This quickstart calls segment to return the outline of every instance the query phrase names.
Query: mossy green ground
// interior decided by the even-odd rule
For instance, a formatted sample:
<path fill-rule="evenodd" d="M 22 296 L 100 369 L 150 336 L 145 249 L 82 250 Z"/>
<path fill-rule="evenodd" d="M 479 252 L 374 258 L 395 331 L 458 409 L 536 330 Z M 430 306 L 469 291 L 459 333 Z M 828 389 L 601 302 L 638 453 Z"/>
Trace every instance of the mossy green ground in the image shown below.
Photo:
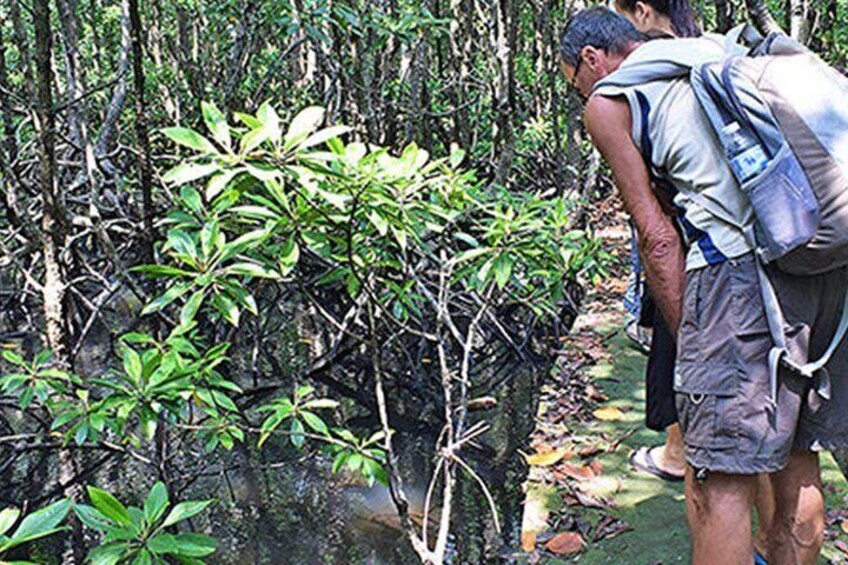
<path fill-rule="evenodd" d="M 567 558 L 550 558 L 540 560 L 545 565 L 576 562 L 588 564 L 668 564 L 689 562 L 689 541 L 684 512 L 684 492 L 682 483 L 669 483 L 632 470 L 628 462 L 629 453 L 639 446 L 660 444 L 665 437 L 644 427 L 644 376 L 646 356 L 633 347 L 622 331 L 606 342 L 612 362 L 601 363 L 587 369 L 592 379 L 600 385 L 609 397 L 607 405 L 616 406 L 625 411 L 622 421 L 606 422 L 594 421 L 570 432 L 581 435 L 606 434 L 614 438 L 633 432 L 616 451 L 601 456 L 603 479 L 593 481 L 592 494 L 612 498 L 616 505 L 609 512 L 628 523 L 633 529 L 616 537 L 589 544 L 581 554 Z M 828 509 L 846 505 L 848 486 L 830 455 L 822 456 L 824 482 L 832 488 L 826 489 Z M 622 314 L 615 312 L 597 323 L 591 330 L 607 335 L 621 326 Z M 832 541 L 825 544 L 820 563 L 842 563 L 848 561 L 834 546 Z M 606 511 L 582 509 L 585 519 L 595 524 Z M 555 494 L 548 502 L 556 507 L 560 494 Z M 841 534 L 843 540 L 848 541 L 848 536 Z"/>

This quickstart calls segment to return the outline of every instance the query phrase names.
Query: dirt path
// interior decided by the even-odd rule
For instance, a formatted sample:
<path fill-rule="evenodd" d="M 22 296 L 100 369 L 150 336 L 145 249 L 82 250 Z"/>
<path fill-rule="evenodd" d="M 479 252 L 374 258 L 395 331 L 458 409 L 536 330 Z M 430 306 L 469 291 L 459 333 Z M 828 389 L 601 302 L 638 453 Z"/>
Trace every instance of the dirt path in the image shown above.
<path fill-rule="evenodd" d="M 523 562 L 548 565 L 576 562 L 591 564 L 668 564 L 689 562 L 688 534 L 685 523 L 683 485 L 670 483 L 633 471 L 628 464 L 629 453 L 639 446 L 660 444 L 665 437 L 644 427 L 644 374 L 646 357 L 633 346 L 622 330 L 626 319 L 621 300 L 626 282 L 626 267 L 618 267 L 615 275 L 590 293 L 575 328 L 563 346 L 563 354 L 549 384 L 545 387 L 529 460 L 532 465 L 523 528 Z M 828 509 L 828 535 L 821 563 L 848 563 L 848 485 L 828 453 L 823 459 Z M 605 229 L 604 239 L 623 265 L 627 266 L 628 230 L 619 220 Z"/>

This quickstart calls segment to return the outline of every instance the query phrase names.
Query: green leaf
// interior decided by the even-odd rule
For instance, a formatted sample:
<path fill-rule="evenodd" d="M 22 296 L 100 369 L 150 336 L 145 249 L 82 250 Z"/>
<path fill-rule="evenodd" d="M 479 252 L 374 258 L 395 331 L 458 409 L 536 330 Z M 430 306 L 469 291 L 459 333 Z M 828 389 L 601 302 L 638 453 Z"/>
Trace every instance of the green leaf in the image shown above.
<path fill-rule="evenodd" d="M 163 482 L 158 481 L 152 488 L 145 500 L 144 505 L 144 511 L 145 519 L 150 527 L 154 526 L 164 514 L 169 504 L 169 499 L 167 490 Z"/>
<path fill-rule="evenodd" d="M 4 359 L 8 362 L 14 365 L 19 366 L 25 366 L 26 362 L 22 356 L 16 352 L 9 350 L 3 350 L 2 354 Z"/>
<path fill-rule="evenodd" d="M 290 439 L 291 443 L 298 449 L 302 448 L 305 442 L 304 428 L 300 420 L 293 419 L 291 423 L 290 430 L 291 434 Z"/>
<path fill-rule="evenodd" d="M 388 221 L 379 213 L 373 209 L 369 215 L 369 218 L 381 236 L 384 236 L 388 233 L 389 225 Z"/>
<path fill-rule="evenodd" d="M 204 501 L 188 501 L 177 504 L 169 513 L 160 527 L 165 528 L 174 524 L 192 517 L 198 514 L 204 510 L 211 504 L 212 500 Z"/>
<path fill-rule="evenodd" d="M 227 123 L 224 115 L 213 103 L 201 102 L 201 108 L 205 124 L 215 140 L 228 151 L 231 149 L 231 142 L 230 129 Z"/>
<path fill-rule="evenodd" d="M 283 150 L 289 150 L 305 140 L 318 126 L 323 120 L 325 111 L 323 107 L 311 106 L 304 109 L 295 116 L 290 125 L 284 138 Z"/>
<path fill-rule="evenodd" d="M 100 531 L 104 531 L 116 525 L 101 512 L 92 506 L 76 503 L 73 507 L 74 512 L 83 524 L 92 529 Z"/>
<path fill-rule="evenodd" d="M 47 536 L 59 531 L 58 526 L 65 518 L 71 507 L 71 502 L 68 498 L 52 504 L 33 513 L 25 517 L 11 536 L 11 544 L 7 546 L 9 548 L 37 539 Z"/>
<path fill-rule="evenodd" d="M 182 295 L 191 288 L 191 285 L 184 283 L 176 283 L 164 293 L 145 306 L 140 315 L 146 315 L 160 311 Z"/>
<path fill-rule="evenodd" d="M 5 534 L 17 520 L 20 514 L 20 510 L 15 508 L 5 508 L 0 514 L 0 535 Z"/>
<path fill-rule="evenodd" d="M 175 186 L 180 186 L 208 176 L 218 171 L 220 167 L 215 164 L 207 164 L 181 163 L 168 171 L 163 176 L 164 181 Z"/>
<path fill-rule="evenodd" d="M 323 129 L 306 138 L 305 140 L 298 144 L 298 150 L 303 150 L 318 145 L 322 144 L 330 140 L 341 136 L 349 132 L 352 128 L 345 126 L 332 126 Z"/>
<path fill-rule="evenodd" d="M 150 552 L 145 549 L 141 549 L 135 559 L 132 561 L 131 565 L 152 565 L 152 557 Z"/>
<path fill-rule="evenodd" d="M 323 435 L 327 435 L 329 431 L 328 427 L 322 419 L 313 413 L 306 411 L 302 411 L 298 414 L 310 428 L 316 432 Z"/>
<path fill-rule="evenodd" d="M 244 261 L 229 265 L 226 269 L 227 275 L 243 275 L 257 278 L 278 279 L 279 274 L 261 265 L 250 262 Z"/>
<path fill-rule="evenodd" d="M 225 320 L 234 326 L 238 326 L 240 315 L 239 309 L 236 303 L 226 295 L 222 293 L 215 295 L 213 299 L 213 305 Z"/>
<path fill-rule="evenodd" d="M 182 307 L 180 314 L 180 324 L 185 326 L 193 321 L 202 303 L 205 296 L 205 290 L 197 290 Z"/>
<path fill-rule="evenodd" d="M 507 254 L 501 254 L 496 260 L 494 264 L 495 275 L 496 283 L 499 288 L 503 289 L 509 281 L 512 273 L 513 265 L 513 258 Z"/>
<path fill-rule="evenodd" d="M 205 194 L 206 198 L 210 201 L 215 198 L 219 194 L 225 190 L 235 176 L 242 171 L 236 170 L 226 170 L 210 178 L 207 184 Z"/>
<path fill-rule="evenodd" d="M 143 369 L 142 359 L 136 351 L 129 347 L 125 347 L 123 357 L 123 367 L 128 376 L 137 384 L 141 384 Z"/>
<path fill-rule="evenodd" d="M 181 189 L 180 194 L 181 199 L 184 201 L 189 210 L 197 214 L 201 214 L 203 211 L 203 203 L 199 192 L 195 189 L 191 187 L 186 186 Z"/>
<path fill-rule="evenodd" d="M 336 401 L 331 399 L 317 399 L 309 401 L 303 405 L 303 408 L 310 409 L 333 409 L 338 408 L 340 404 Z"/>
<path fill-rule="evenodd" d="M 171 127 L 162 129 L 162 133 L 177 144 L 190 148 L 205 154 L 212 153 L 217 153 L 215 146 L 203 136 L 195 131 L 188 128 L 180 127 Z"/>
<path fill-rule="evenodd" d="M 163 533 L 152 538 L 148 541 L 147 546 L 154 554 L 191 557 L 204 557 L 214 552 L 217 544 L 215 539 L 205 535 L 192 533 L 173 534 Z"/>
<path fill-rule="evenodd" d="M 129 544 L 123 542 L 118 543 L 113 543 L 106 545 L 101 545 L 92 550 L 87 557 L 88 562 L 92 565 L 117 565 L 129 550 Z"/>
<path fill-rule="evenodd" d="M 87 490 L 93 506 L 99 510 L 102 514 L 117 524 L 123 526 L 130 526 L 132 521 L 126 507 L 121 503 L 112 495 L 105 491 L 92 486 L 88 486 Z"/>
<path fill-rule="evenodd" d="M 284 244 L 281 250 L 280 261 L 281 272 L 284 276 L 291 272 L 296 266 L 299 260 L 300 254 L 300 249 L 296 240 L 293 236 Z"/>

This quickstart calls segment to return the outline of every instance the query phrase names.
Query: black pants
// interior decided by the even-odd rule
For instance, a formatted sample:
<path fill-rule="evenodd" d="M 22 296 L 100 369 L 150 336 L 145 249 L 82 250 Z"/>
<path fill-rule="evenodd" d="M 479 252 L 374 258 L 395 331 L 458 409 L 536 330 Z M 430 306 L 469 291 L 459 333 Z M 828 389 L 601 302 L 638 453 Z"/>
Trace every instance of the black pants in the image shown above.
<path fill-rule="evenodd" d="M 661 431 L 678 421 L 673 387 L 676 352 L 676 345 L 664 319 L 651 297 L 649 292 L 646 288 L 643 299 L 639 324 L 646 327 L 653 327 L 653 335 L 650 348 L 646 373 L 646 425 L 650 430 Z"/>

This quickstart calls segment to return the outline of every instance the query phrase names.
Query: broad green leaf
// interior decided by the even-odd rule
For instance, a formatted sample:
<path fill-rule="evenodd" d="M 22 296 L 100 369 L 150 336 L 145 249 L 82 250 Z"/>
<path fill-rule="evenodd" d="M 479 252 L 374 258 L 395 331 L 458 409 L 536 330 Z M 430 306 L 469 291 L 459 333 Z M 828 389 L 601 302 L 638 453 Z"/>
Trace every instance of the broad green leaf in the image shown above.
<path fill-rule="evenodd" d="M 205 290 L 201 289 L 192 294 L 192 295 L 182 308 L 180 312 L 180 324 L 185 326 L 186 325 L 193 321 L 202 303 L 205 296 Z"/>
<path fill-rule="evenodd" d="M 19 366 L 25 366 L 26 362 L 22 356 L 16 352 L 9 350 L 3 350 L 2 354 L 4 359 L 8 362 L 14 365 Z"/>
<path fill-rule="evenodd" d="M 272 271 L 261 265 L 252 262 L 242 261 L 228 266 L 226 269 L 227 274 L 234 275 L 244 275 L 259 278 L 276 279 L 280 277 L 276 272 Z"/>
<path fill-rule="evenodd" d="M 212 134 L 213 138 L 227 150 L 231 150 L 231 142 L 230 129 L 227 123 L 224 114 L 212 103 L 206 102 L 202 102 L 201 107 L 204 120 L 207 128 Z"/>
<path fill-rule="evenodd" d="M 148 542 L 147 546 L 154 554 L 191 557 L 203 557 L 209 555 L 215 551 L 217 543 L 213 538 L 200 534 L 191 533 L 173 534 L 164 533 L 151 538 Z"/>
<path fill-rule="evenodd" d="M 142 315 L 146 315 L 160 311 L 182 295 L 191 288 L 191 285 L 184 283 L 177 283 L 160 296 L 155 299 L 145 306 L 141 313 Z"/>
<path fill-rule="evenodd" d="M 329 433 L 328 427 L 322 419 L 313 413 L 306 411 L 302 411 L 298 414 L 308 426 L 317 433 L 325 435 Z"/>
<path fill-rule="evenodd" d="M 263 129 L 267 130 L 270 141 L 276 142 L 280 139 L 281 133 L 280 120 L 278 115 L 271 104 L 267 102 L 264 102 L 257 111 L 257 118 L 261 121 Z"/>
<path fill-rule="evenodd" d="M 196 150 L 202 153 L 217 153 L 216 147 L 203 136 L 195 131 L 188 128 L 180 127 L 169 127 L 162 130 L 163 134 L 176 143 Z"/>
<path fill-rule="evenodd" d="M 291 434 L 290 439 L 291 443 L 298 449 L 302 448 L 305 442 L 304 428 L 300 420 L 293 419 L 291 423 L 290 430 Z"/>
<path fill-rule="evenodd" d="M 180 186 L 208 176 L 214 173 L 221 168 L 215 164 L 206 164 L 182 163 L 171 169 L 163 175 L 163 180 L 175 186 Z"/>
<path fill-rule="evenodd" d="M 239 309 L 237 305 L 233 300 L 223 293 L 219 293 L 214 296 L 213 301 L 213 305 L 225 320 L 234 326 L 238 326 L 240 317 Z"/>
<path fill-rule="evenodd" d="M 142 379 L 143 366 L 141 358 L 136 351 L 129 347 L 124 347 L 123 364 L 124 370 L 127 374 L 136 384 L 140 384 Z"/>
<path fill-rule="evenodd" d="M 303 408 L 312 409 L 333 409 L 338 408 L 340 404 L 336 401 L 331 399 L 317 399 L 306 402 L 307 403 L 303 404 Z"/>
<path fill-rule="evenodd" d="M 132 561 L 131 565 L 152 565 L 153 564 L 151 553 L 145 549 L 141 549 L 135 559 Z"/>
<path fill-rule="evenodd" d="M 325 112 L 324 108 L 316 106 L 311 106 L 304 109 L 295 116 L 290 125 L 284 138 L 284 150 L 289 150 L 305 140 L 318 126 L 323 120 Z"/>
<path fill-rule="evenodd" d="M 94 507 L 82 504 L 74 504 L 73 508 L 74 512 L 83 524 L 84 524 L 90 528 L 100 531 L 104 531 L 109 528 L 114 526 L 114 523 L 101 512 Z"/>
<path fill-rule="evenodd" d="M 126 507 L 111 494 L 94 486 L 88 486 L 87 490 L 93 506 L 99 510 L 105 516 L 117 524 L 123 526 L 130 526 L 132 521 Z"/>
<path fill-rule="evenodd" d="M 88 554 L 87 559 L 91 565 L 117 565 L 129 550 L 129 544 L 123 542 L 118 543 L 113 543 L 99 546 L 94 549 Z"/>
<path fill-rule="evenodd" d="M 20 514 L 20 510 L 15 508 L 5 508 L 0 514 L 0 535 L 5 534 L 17 520 Z"/>
<path fill-rule="evenodd" d="M 167 489 L 162 481 L 158 481 L 151 489 L 144 503 L 144 517 L 150 527 L 154 526 L 164 514 L 169 504 L 169 499 Z"/>
<path fill-rule="evenodd" d="M 67 499 L 52 504 L 29 515 L 24 518 L 11 536 L 11 543 L 9 548 L 37 539 L 47 536 L 59 531 L 58 526 L 65 518 L 71 507 L 71 501 Z"/>
<path fill-rule="evenodd" d="M 376 228 L 378 232 L 381 236 L 385 236 L 388 233 L 389 225 L 388 221 L 379 213 L 373 209 L 369 215 L 371 222 Z"/>
<path fill-rule="evenodd" d="M 205 501 L 188 501 L 177 504 L 168 514 L 161 526 L 162 529 L 192 517 L 198 514 L 204 510 L 212 503 L 210 499 Z"/>
<path fill-rule="evenodd" d="M 186 186 L 181 189 L 180 194 L 181 199 L 185 202 L 186 206 L 193 212 L 200 215 L 203 211 L 203 203 L 199 192 L 195 189 L 191 187 Z"/>
<path fill-rule="evenodd" d="M 281 251 L 280 262 L 281 271 L 283 275 L 286 275 L 292 271 L 296 266 L 299 260 L 300 253 L 300 249 L 296 239 L 292 236 L 284 245 Z"/>
<path fill-rule="evenodd" d="M 345 126 L 332 126 L 318 131 L 298 144 L 298 149 L 303 150 L 321 144 L 345 134 L 349 132 L 352 128 Z"/>
<path fill-rule="evenodd" d="M 242 171 L 236 170 L 226 170 L 212 176 L 208 181 L 205 193 L 207 200 L 211 201 L 222 192 L 224 191 L 236 175 Z"/>

